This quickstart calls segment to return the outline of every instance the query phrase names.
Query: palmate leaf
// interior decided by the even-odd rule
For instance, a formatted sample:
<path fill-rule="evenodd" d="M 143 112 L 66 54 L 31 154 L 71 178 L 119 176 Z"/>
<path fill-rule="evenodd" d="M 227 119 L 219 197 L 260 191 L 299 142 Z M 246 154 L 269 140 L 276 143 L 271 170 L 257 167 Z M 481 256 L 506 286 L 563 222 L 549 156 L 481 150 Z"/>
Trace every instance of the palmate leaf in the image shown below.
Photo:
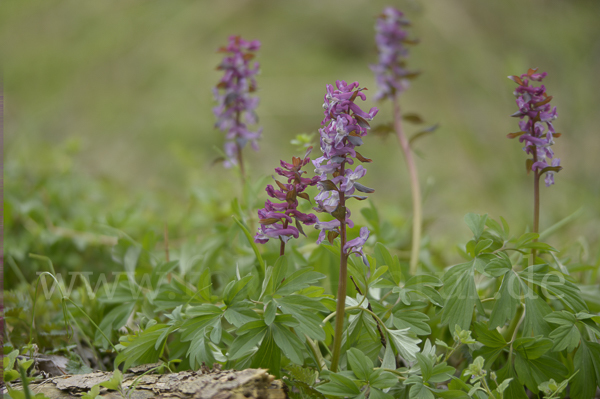
<path fill-rule="evenodd" d="M 117 330 L 124 326 L 132 312 L 136 302 L 131 302 L 129 303 L 125 303 L 113 309 L 104 316 L 98 327 L 99 327 L 95 334 L 95 341 L 105 348 L 107 348 L 110 343 L 104 338 L 100 331 L 101 330 L 107 337 L 111 336 L 112 331 Z"/>
<path fill-rule="evenodd" d="M 580 290 L 576 285 L 566 279 L 563 275 L 558 272 L 552 273 L 530 273 L 528 268 L 519 274 L 522 280 L 536 285 L 546 290 L 548 294 L 547 296 L 553 296 L 560 300 L 564 304 L 575 312 L 589 311 L 589 310 L 584 300 L 582 299 Z"/>
<path fill-rule="evenodd" d="M 413 361 L 416 360 L 416 354 L 420 352 L 420 348 L 416 345 L 422 341 L 417 338 L 415 334 L 409 331 L 408 327 L 407 329 L 395 330 L 387 329 L 388 333 L 388 338 L 394 345 L 399 354 L 405 359 L 409 361 Z"/>
<path fill-rule="evenodd" d="M 241 301 L 233 304 L 224 311 L 223 315 L 228 322 L 239 328 L 246 324 L 259 319 L 260 318 L 257 313 L 253 311 L 253 304 L 245 301 Z"/>
<path fill-rule="evenodd" d="M 402 272 L 400 263 L 397 255 L 392 256 L 387 248 L 381 243 L 377 243 L 375 246 L 375 256 L 377 265 L 382 266 L 387 266 L 392 279 L 396 285 L 400 284 L 401 280 Z"/>
<path fill-rule="evenodd" d="M 473 316 L 473 310 L 479 300 L 474 279 L 474 259 L 472 261 L 454 266 L 449 269 L 444 276 L 444 291 L 446 298 L 441 320 L 442 324 L 448 324 L 451 331 L 453 331 L 456 324 L 463 330 L 469 330 Z"/>
<path fill-rule="evenodd" d="M 537 394 L 538 392 L 538 386 L 542 383 L 550 379 L 561 380 L 567 375 L 568 371 L 566 367 L 558 360 L 553 357 L 546 355 L 544 355 L 535 359 L 529 359 L 521 353 L 517 352 L 515 359 L 514 366 L 518 376 L 519 382 L 526 385 L 528 389 Z"/>
<path fill-rule="evenodd" d="M 273 374 L 276 378 L 281 378 L 281 350 L 275 341 L 273 334 L 273 328 L 269 327 L 265 336 L 257 352 L 252 357 L 251 368 L 263 368 L 268 369 L 270 374 Z"/>
<path fill-rule="evenodd" d="M 503 326 L 508 320 L 512 320 L 515 316 L 518 307 L 520 303 L 520 282 L 517 274 L 511 270 L 511 271 L 505 274 L 499 291 L 495 296 L 496 300 L 490 316 L 489 328 L 492 329 Z"/>
<path fill-rule="evenodd" d="M 502 382 L 510 378 L 511 379 L 509 383 L 508 388 L 504 391 L 503 396 L 504 398 L 517 399 L 529 399 L 521 382 L 520 383 L 517 377 L 517 374 L 511 361 L 508 361 L 502 369 L 498 371 L 497 376 L 499 382 Z"/>
<path fill-rule="evenodd" d="M 121 344 L 126 348 L 115 358 L 115 367 L 124 362 L 124 369 L 126 370 L 134 364 L 144 364 L 156 362 L 161 355 L 167 335 L 163 335 L 164 331 L 170 328 L 167 324 L 155 324 L 142 332 L 137 336 L 127 336 L 121 338 Z M 163 342 L 159 342 L 160 336 L 164 337 Z M 158 351 L 155 347 L 159 347 Z"/>
<path fill-rule="evenodd" d="M 570 395 L 574 399 L 592 399 L 596 391 L 596 387 L 600 384 L 600 344 L 595 343 L 582 340 L 581 344 L 574 357 L 574 369 L 579 371 L 572 379 Z"/>
<path fill-rule="evenodd" d="M 331 382 L 318 386 L 316 389 L 320 392 L 326 395 L 335 396 L 341 396 L 341 397 L 358 395 L 361 393 L 356 383 L 349 378 L 341 374 L 329 373 L 328 376 Z"/>
<path fill-rule="evenodd" d="M 537 336 L 539 335 L 548 336 L 552 330 L 549 325 L 544 319 L 544 317 L 553 311 L 543 298 L 536 294 L 534 290 L 521 282 L 521 287 L 524 293 L 525 315 L 523 326 L 523 336 Z"/>
<path fill-rule="evenodd" d="M 326 277 L 324 274 L 313 271 L 311 267 L 306 267 L 293 272 L 291 275 L 287 276 L 277 289 L 275 294 L 282 295 L 288 295 L 306 288 L 317 283 L 320 280 Z"/>
<path fill-rule="evenodd" d="M 302 295 L 290 295 L 282 298 L 278 298 L 273 300 L 280 308 L 283 313 L 292 315 L 298 322 L 297 330 L 302 333 L 308 335 L 310 338 L 322 341 L 326 339 L 325 333 L 321 325 L 322 319 L 318 314 L 319 311 L 329 311 L 318 299 L 309 298 Z"/>
<path fill-rule="evenodd" d="M 354 373 L 359 380 L 366 381 L 368 380 L 373 370 L 374 365 L 372 361 L 359 350 L 355 348 L 352 348 L 347 351 L 347 360 L 350 368 Z"/>
<path fill-rule="evenodd" d="M 433 399 L 435 398 L 433 394 L 429 389 L 429 388 L 424 385 L 423 382 L 416 382 L 410 389 L 409 398 L 412 399 Z"/>
<path fill-rule="evenodd" d="M 399 329 L 403 329 L 407 328 L 414 332 L 417 335 L 428 335 L 431 333 L 431 329 L 427 322 L 429 321 L 429 317 L 425 314 L 417 311 L 409 311 L 405 312 L 396 312 L 394 315 L 393 323 L 395 327 Z"/>
<path fill-rule="evenodd" d="M 254 348 L 257 345 L 261 342 L 265 335 L 268 328 L 262 319 L 244 325 L 245 329 L 238 329 L 238 335 L 229 348 L 228 354 L 229 360 L 235 360 L 243 357 L 250 353 Z"/>
<path fill-rule="evenodd" d="M 302 365 L 304 362 L 304 344 L 299 340 L 297 336 L 288 329 L 288 327 L 278 323 L 274 323 L 271 327 L 273 338 L 278 347 L 282 350 L 286 357 L 296 364 Z"/>

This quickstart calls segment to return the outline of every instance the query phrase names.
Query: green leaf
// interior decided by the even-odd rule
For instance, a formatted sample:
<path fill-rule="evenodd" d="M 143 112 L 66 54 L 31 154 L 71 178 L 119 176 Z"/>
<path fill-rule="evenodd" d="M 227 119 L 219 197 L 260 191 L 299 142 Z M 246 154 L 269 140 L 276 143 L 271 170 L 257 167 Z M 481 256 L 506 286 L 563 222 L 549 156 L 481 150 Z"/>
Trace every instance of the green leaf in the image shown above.
<path fill-rule="evenodd" d="M 574 359 L 574 369 L 579 371 L 574 377 L 571 384 L 571 389 L 570 393 L 572 398 L 577 399 L 588 399 L 593 398 L 596 392 L 596 387 L 600 379 L 599 370 L 600 372 L 600 359 L 596 362 L 593 358 L 600 356 L 600 348 L 595 351 L 593 349 L 592 343 L 582 340 L 582 343 L 576 353 Z M 595 372 L 594 364 L 597 363 L 598 367 Z"/>
<path fill-rule="evenodd" d="M 450 390 L 452 389 L 447 390 L 435 389 L 432 388 L 431 391 L 435 392 L 438 398 L 439 397 L 445 399 L 470 399 L 470 396 L 465 392 L 458 390 Z"/>
<path fill-rule="evenodd" d="M 223 295 L 223 303 L 228 306 L 240 301 L 246 297 L 249 288 L 248 283 L 254 276 L 247 276 L 239 280 L 235 280 L 228 283 L 224 290 Z"/>
<path fill-rule="evenodd" d="M 277 309 L 277 305 L 275 301 L 271 300 L 272 301 L 269 301 L 266 307 L 264 315 L 265 319 L 264 320 L 265 322 L 268 326 L 272 324 L 275 318 Z"/>
<path fill-rule="evenodd" d="M 575 315 L 567 311 L 555 311 L 547 315 L 544 319 L 548 322 L 555 324 L 565 325 L 570 326 L 576 323 L 578 319 Z"/>
<path fill-rule="evenodd" d="M 396 348 L 399 354 L 408 361 L 412 361 L 416 360 L 415 354 L 419 352 L 420 350 L 417 344 L 421 342 L 421 340 L 417 338 L 415 334 L 408 329 L 394 330 L 388 329 L 388 336 L 391 340 Z"/>
<path fill-rule="evenodd" d="M 316 387 L 318 391 L 326 395 L 337 396 L 352 396 L 360 394 L 360 390 L 354 381 L 340 374 L 329 373 L 328 377 L 330 380 L 330 382 Z"/>
<path fill-rule="evenodd" d="M 499 291 L 496 295 L 496 300 L 490 316 L 489 327 L 491 329 L 504 326 L 507 320 L 512 320 L 515 316 L 518 307 L 520 303 L 520 281 L 516 273 L 511 270 L 509 273 L 505 274 Z"/>
<path fill-rule="evenodd" d="M 269 372 L 278 378 L 281 378 L 281 351 L 275 341 L 273 334 L 273 327 L 270 327 L 257 352 L 253 356 L 251 366 L 253 368 L 264 368 L 269 370 Z"/>
<path fill-rule="evenodd" d="M 249 323 L 257 320 L 260 318 L 257 313 L 252 310 L 254 306 L 250 303 L 244 302 L 237 302 L 228 307 L 223 314 L 226 320 L 231 324 L 239 328 Z"/>
<path fill-rule="evenodd" d="M 14 370 L 15 362 L 19 354 L 19 350 L 17 349 L 12 351 L 3 358 L 3 369 L 6 373 L 6 371 Z M 18 375 L 18 370 L 17 373 Z"/>
<path fill-rule="evenodd" d="M 383 389 L 390 388 L 398 383 L 398 377 L 391 373 L 380 369 L 372 371 L 369 377 L 369 385 L 376 388 Z"/>
<path fill-rule="evenodd" d="M 125 346 L 125 349 L 119 353 L 115 360 L 115 366 L 124 362 L 123 368 L 126 370 L 134 364 L 139 364 L 156 363 L 162 353 L 162 348 L 166 339 L 167 335 L 164 335 L 163 342 L 159 342 L 159 337 L 163 336 L 163 332 L 170 327 L 165 324 L 155 324 L 142 332 L 136 336 L 131 336 L 121 337 L 121 345 Z M 156 351 L 155 346 L 161 347 Z"/>
<path fill-rule="evenodd" d="M 523 280 L 530 282 L 539 286 L 548 292 L 543 293 L 548 297 L 554 296 L 575 312 L 590 311 L 581 296 L 581 293 L 578 287 L 570 281 L 565 279 L 563 275 L 558 272 L 542 274 L 543 273 L 534 273 L 533 275 L 525 270 L 519 274 Z"/>
<path fill-rule="evenodd" d="M 487 240 L 482 240 L 478 242 L 474 249 L 474 255 L 476 256 L 480 254 L 483 251 L 488 248 L 493 244 L 493 240 L 489 239 L 485 239 Z"/>
<path fill-rule="evenodd" d="M 285 356 L 295 363 L 301 365 L 304 363 L 304 344 L 299 340 L 297 336 L 286 327 L 278 323 L 274 323 L 272 327 L 274 341 L 283 352 Z"/>
<path fill-rule="evenodd" d="M 120 389 L 123 377 L 122 374 L 119 369 L 115 369 L 111 378 L 107 381 L 102 382 L 97 385 L 99 385 L 115 391 Z"/>
<path fill-rule="evenodd" d="M 286 278 L 276 291 L 277 295 L 288 295 L 317 283 L 320 280 L 326 277 L 325 275 L 317 272 L 312 271 L 313 269 L 309 267 L 306 267 L 296 271 Z"/>
<path fill-rule="evenodd" d="M 410 388 L 409 398 L 412 399 L 433 399 L 435 398 L 433 394 L 428 388 L 429 387 L 424 386 L 422 382 L 419 382 L 415 384 Z"/>
<path fill-rule="evenodd" d="M 532 360 L 540 357 L 550 350 L 552 347 L 552 340 L 538 336 L 536 337 L 522 337 L 515 340 L 513 344 L 513 348 L 515 351 L 526 359 Z"/>
<path fill-rule="evenodd" d="M 275 292 L 284 281 L 285 277 L 287 276 L 288 266 L 287 258 L 284 256 L 280 256 L 276 261 L 273 267 L 272 276 L 272 288 L 269 293 Z"/>
<path fill-rule="evenodd" d="M 234 220 L 242 230 L 254 252 L 256 257 L 258 261 L 258 265 L 259 281 L 261 281 L 264 279 L 265 271 L 265 265 L 264 261 L 252 236 L 245 225 L 239 220 L 235 216 L 231 216 Z"/>
<path fill-rule="evenodd" d="M 551 332 L 549 336 L 554 342 L 553 351 L 561 351 L 566 349 L 568 352 L 572 352 L 579 344 L 581 337 L 580 332 L 576 325 L 572 324 L 573 325 L 561 325 Z"/>
<path fill-rule="evenodd" d="M 130 303 L 125 303 L 113 309 L 103 317 L 99 325 L 99 329 L 95 331 L 95 341 L 105 348 L 106 348 L 111 344 L 102 335 L 101 330 L 109 338 L 112 334 L 112 330 L 117 330 L 124 326 L 132 312 L 135 305 L 135 301 Z"/>
<path fill-rule="evenodd" d="M 230 360 L 235 360 L 245 356 L 252 351 L 255 346 L 263 339 L 267 331 L 267 326 L 263 323 L 261 324 L 263 325 L 252 330 L 247 331 L 247 333 L 236 337 L 230 347 L 228 352 Z"/>
<path fill-rule="evenodd" d="M 565 377 L 568 372 L 567 368 L 559 361 L 552 357 L 545 355 L 535 359 L 529 359 L 521 353 L 517 352 L 514 365 L 516 371 L 520 382 L 525 385 L 533 392 L 538 393 L 538 387 L 541 383 L 550 379 L 561 379 Z"/>
<path fill-rule="evenodd" d="M 552 312 L 552 310 L 545 300 L 535 293 L 531 288 L 524 284 L 520 284 L 524 291 L 525 305 L 526 309 L 525 313 L 525 317 L 523 325 L 523 336 L 537 336 L 539 335 L 548 336 L 551 331 L 549 324 L 544 319 L 545 316 Z"/>
<path fill-rule="evenodd" d="M 384 356 L 382 361 L 381 368 L 383 368 L 395 370 L 396 368 L 396 362 L 394 352 L 390 343 L 388 342 L 385 349 Z"/>
<path fill-rule="evenodd" d="M 350 369 L 353 371 L 357 378 L 363 381 L 367 381 L 372 371 L 374 366 L 372 361 L 359 350 L 355 348 L 352 348 L 347 351 L 347 359 Z"/>
<path fill-rule="evenodd" d="M 502 348 L 508 345 L 506 341 L 502 335 L 494 328 L 490 329 L 483 323 L 476 322 L 473 326 L 473 330 L 476 336 L 477 340 L 484 345 L 488 347 L 495 348 Z"/>
<path fill-rule="evenodd" d="M 431 377 L 433 373 L 433 362 L 429 357 L 425 356 L 420 353 L 416 353 L 416 358 L 421 370 L 421 374 L 423 379 L 423 381 L 428 381 Z"/>
<path fill-rule="evenodd" d="M 487 218 L 487 214 L 483 215 L 477 215 L 472 213 L 468 213 L 464 218 L 464 220 L 467 225 L 474 234 L 475 240 L 479 240 L 484 230 Z"/>
<path fill-rule="evenodd" d="M 417 311 L 408 311 L 404 312 L 400 311 L 395 313 L 393 321 L 395 327 L 399 329 L 403 329 L 408 328 L 416 334 L 419 335 L 428 335 L 431 333 L 431 329 L 427 322 L 429 321 L 429 317 L 425 314 Z"/>
<path fill-rule="evenodd" d="M 512 270 L 512 265 L 508 256 L 505 252 L 501 252 L 496 254 L 494 259 L 487 263 L 484 270 L 487 274 L 493 277 L 499 277 Z"/>
<path fill-rule="evenodd" d="M 310 338 L 322 341 L 326 339 L 326 334 L 321 326 L 322 318 L 318 314 L 319 311 L 329 311 L 318 299 L 311 298 L 301 295 L 290 295 L 285 297 L 274 299 L 277 303 L 284 314 L 292 315 L 298 323 L 297 331 L 304 334 L 307 334 Z"/>
<path fill-rule="evenodd" d="M 399 260 L 397 256 L 392 257 L 388 249 L 381 243 L 377 243 L 375 246 L 375 254 L 377 265 L 382 266 L 387 266 L 391 276 L 393 280 L 396 285 L 400 284 L 401 280 L 402 273 L 400 264 Z"/>
<path fill-rule="evenodd" d="M 449 325 L 451 332 L 456 324 L 463 330 L 469 330 L 473 316 L 473 309 L 479 300 L 474 279 L 474 261 L 465 263 L 453 266 L 448 270 L 444 276 L 444 292 L 446 296 L 446 302 L 443 309 L 441 323 Z"/>
<path fill-rule="evenodd" d="M 511 379 L 507 389 L 503 392 L 503 397 L 507 399 L 529 399 L 522 384 L 518 381 L 517 374 L 512 363 L 513 362 L 507 362 L 503 368 L 497 372 L 497 377 L 499 382 L 502 382 L 507 379 Z"/>
<path fill-rule="evenodd" d="M 447 365 L 444 361 L 443 363 L 438 364 L 433 367 L 432 376 L 428 380 L 428 382 L 434 384 L 441 383 L 447 381 L 451 379 L 456 370 L 454 367 Z"/>
<path fill-rule="evenodd" d="M 376 388 L 371 388 L 370 390 L 369 399 L 393 399 L 394 397 Z"/>

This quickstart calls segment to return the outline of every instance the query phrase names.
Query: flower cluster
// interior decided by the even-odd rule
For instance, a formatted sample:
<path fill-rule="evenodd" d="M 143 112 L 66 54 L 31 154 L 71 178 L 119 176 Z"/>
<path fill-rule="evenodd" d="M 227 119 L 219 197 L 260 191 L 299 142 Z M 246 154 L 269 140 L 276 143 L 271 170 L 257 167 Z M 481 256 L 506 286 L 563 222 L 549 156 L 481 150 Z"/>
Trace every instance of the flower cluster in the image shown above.
<path fill-rule="evenodd" d="M 280 160 L 281 166 L 275 169 L 277 174 L 287 178 L 288 185 L 275 180 L 280 190 L 275 189 L 271 184 L 265 188 L 269 196 L 284 203 L 274 203 L 269 200 L 265 201 L 265 207 L 258 212 L 260 226 L 254 240 L 258 243 L 264 244 L 271 238 L 280 238 L 285 244 L 291 237 L 298 238 L 300 233 L 305 234 L 301 225 L 314 225 L 317 221 L 316 215 L 303 213 L 298 210 L 298 197 L 309 201 L 309 195 L 304 192 L 307 187 L 316 185 L 320 179 L 317 175 L 313 179 L 302 177 L 305 172 L 300 169 L 311 161 L 309 157 L 312 147 L 309 147 L 303 159 L 296 157 L 292 157 L 292 164 Z M 290 225 L 295 218 L 295 227 Z"/>
<path fill-rule="evenodd" d="M 520 76 L 510 76 L 508 77 L 519 85 L 514 92 L 519 110 L 511 116 L 520 118 L 519 126 L 521 131 L 508 134 L 509 139 L 519 137 L 519 141 L 525 144 L 524 151 L 534 157 L 528 160 L 528 169 L 542 173 L 546 168 L 545 186 L 554 184 L 554 171 L 559 170 L 560 159 L 554 157 L 554 151 L 550 148 L 554 143 L 554 138 L 560 137 L 560 133 L 556 133 L 552 121 L 558 117 L 556 107 L 552 108 L 550 104 L 552 97 L 547 95 L 545 85 L 540 85 L 539 87 L 533 86 L 532 81 L 541 82 L 547 73 L 537 73 L 537 69 L 529 69 L 527 73 Z"/>
<path fill-rule="evenodd" d="M 230 167 L 237 164 L 242 150 L 249 141 L 256 151 L 258 147 L 257 141 L 260 137 L 262 129 L 254 131 L 249 130 L 246 124 L 258 124 L 258 118 L 254 110 L 259 102 L 258 98 L 251 95 L 257 89 L 255 76 L 259 71 L 259 65 L 256 61 L 251 67 L 250 62 L 254 57 L 253 53 L 260 48 L 260 42 L 256 40 L 246 41 L 238 36 L 230 36 L 228 45 L 217 50 L 227 54 L 217 69 L 225 71 L 223 76 L 213 91 L 216 100 L 219 104 L 212 110 L 217 118 L 216 127 L 220 130 L 226 132 L 225 154 L 226 154 L 225 166 Z"/>
<path fill-rule="evenodd" d="M 336 81 L 336 89 L 331 85 L 327 85 L 327 92 L 325 96 L 323 105 L 325 117 L 321 124 L 325 126 L 319 130 L 321 149 L 324 155 L 314 160 L 315 170 L 321 180 L 318 186 L 321 192 L 314 198 L 317 204 L 316 211 L 330 213 L 335 219 L 328 222 L 317 222 L 315 227 L 321 231 L 317 243 L 321 243 L 327 236 L 331 242 L 339 233 L 342 222 L 349 227 L 353 227 L 353 223 L 350 219 L 350 212 L 345 205 L 345 200 L 349 198 L 366 199 L 366 196 L 354 195 L 355 191 L 370 193 L 374 190 L 356 182 L 365 175 L 367 170 L 361 165 L 357 166 L 354 170 L 345 167 L 353 164 L 355 158 L 362 162 L 372 162 L 364 157 L 355 148 L 363 144 L 362 137 L 366 136 L 369 128 L 369 122 L 378 112 L 378 108 L 372 108 L 367 112 L 363 111 L 354 101 L 358 98 L 364 101 L 366 97 L 362 91 L 367 89 L 359 88 L 358 82 L 348 84 L 344 81 Z M 362 255 L 362 246 L 368 237 L 369 231 L 363 227 L 359 238 L 347 242 L 344 247 L 346 253 L 354 252 L 358 255 Z M 333 177 L 328 179 L 328 173 Z"/>
<path fill-rule="evenodd" d="M 379 62 L 370 66 L 371 70 L 375 73 L 377 83 L 379 90 L 374 97 L 375 101 L 387 98 L 391 99 L 397 94 L 407 89 L 409 85 L 408 78 L 415 74 L 405 69 L 405 63 L 403 60 L 408 54 L 408 50 L 405 44 L 413 44 L 417 42 L 407 39 L 408 33 L 402 27 L 409 25 L 409 21 L 404 18 L 404 14 L 400 11 L 392 7 L 387 7 L 377 19 L 376 28 L 376 42 L 379 54 Z"/>

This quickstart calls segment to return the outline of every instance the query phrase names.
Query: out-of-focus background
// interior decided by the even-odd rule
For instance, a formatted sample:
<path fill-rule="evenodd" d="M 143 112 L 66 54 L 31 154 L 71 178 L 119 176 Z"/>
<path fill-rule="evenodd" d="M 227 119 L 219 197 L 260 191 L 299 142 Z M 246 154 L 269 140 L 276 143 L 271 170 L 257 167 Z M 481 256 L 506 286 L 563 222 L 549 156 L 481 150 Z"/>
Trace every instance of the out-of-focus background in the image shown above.
<path fill-rule="evenodd" d="M 391 121 L 391 104 L 371 102 L 376 88 L 368 65 L 377 61 L 374 33 L 375 18 L 387 4 L 400 8 L 412 22 L 411 33 L 422 42 L 411 49 L 408 67 L 424 72 L 401 97 L 404 111 L 419 113 L 429 124 L 440 123 L 439 130 L 415 143 L 421 182 L 427 194 L 424 206 L 427 238 L 452 261 L 456 245 L 468 241 L 469 233 L 461 219 L 466 212 L 488 213 L 496 218 L 502 214 L 519 233 L 531 225 L 532 176 L 526 174 L 523 146 L 505 135 L 518 130 L 517 120 L 508 116 L 517 110 L 512 93 L 515 84 L 505 77 L 536 67 L 549 73 L 544 82 L 558 109 L 557 130 L 564 134 L 553 147 L 564 168 L 556 177 L 556 186 L 542 188 L 542 230 L 582 207 L 582 215 L 550 240 L 558 248 L 577 242 L 583 252 L 597 249 L 600 232 L 600 167 L 598 163 L 600 105 L 600 2 L 593 0 L 476 0 L 382 1 L 378 0 L 276 1 L 46 1 L 1 3 L 0 40 L 4 79 L 5 113 L 5 242 L 7 283 L 29 280 L 36 263 L 26 256 L 30 252 L 52 254 L 56 263 L 76 270 L 101 266 L 96 255 L 112 242 L 106 226 L 115 227 L 138 240 L 160 240 L 166 222 L 174 252 L 182 242 L 208 239 L 215 217 L 230 225 L 230 200 L 241 192 L 235 172 L 213 164 L 225 136 L 214 128 L 212 89 L 222 73 L 214 69 L 222 55 L 215 52 L 232 35 L 261 40 L 258 113 L 264 132 L 259 151 L 244 150 L 256 189 L 256 207 L 267 198 L 262 188 L 279 160 L 300 154 L 290 142 L 299 133 L 315 133 L 320 125 L 325 85 L 340 79 L 359 82 L 370 89 L 365 107 L 380 106 L 374 125 Z M 371 197 L 381 216 L 410 231 L 410 194 L 406 168 L 395 136 L 366 138 L 362 153 L 373 159 L 363 183 L 377 190 Z M 421 127 L 405 125 L 409 135 Z"/>

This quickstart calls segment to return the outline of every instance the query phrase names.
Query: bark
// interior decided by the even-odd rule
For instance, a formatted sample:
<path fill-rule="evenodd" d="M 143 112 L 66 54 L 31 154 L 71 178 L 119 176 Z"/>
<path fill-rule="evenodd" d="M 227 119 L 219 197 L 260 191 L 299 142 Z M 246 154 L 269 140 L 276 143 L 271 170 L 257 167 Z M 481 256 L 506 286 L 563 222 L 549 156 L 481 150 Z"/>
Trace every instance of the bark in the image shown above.
<path fill-rule="evenodd" d="M 196 371 L 185 371 L 168 374 L 147 374 L 138 379 L 135 389 L 131 395 L 130 399 L 165 398 L 227 399 L 287 399 L 286 388 L 280 380 L 276 380 L 263 369 L 247 369 L 242 371 L 228 370 L 220 370 L 219 366 L 210 370 L 206 367 Z M 31 382 L 29 387 L 33 394 L 42 393 L 52 399 L 66 399 L 79 398 L 97 384 L 109 380 L 112 376 L 112 372 L 97 372 L 88 374 L 55 377 L 46 380 Z M 130 369 L 131 373 L 124 374 L 122 385 L 125 392 L 133 384 L 135 379 L 155 365 L 145 365 Z M 101 396 L 108 399 L 122 398 L 119 392 L 108 390 L 102 387 L 100 391 Z M 21 389 L 20 385 L 14 388 Z"/>

